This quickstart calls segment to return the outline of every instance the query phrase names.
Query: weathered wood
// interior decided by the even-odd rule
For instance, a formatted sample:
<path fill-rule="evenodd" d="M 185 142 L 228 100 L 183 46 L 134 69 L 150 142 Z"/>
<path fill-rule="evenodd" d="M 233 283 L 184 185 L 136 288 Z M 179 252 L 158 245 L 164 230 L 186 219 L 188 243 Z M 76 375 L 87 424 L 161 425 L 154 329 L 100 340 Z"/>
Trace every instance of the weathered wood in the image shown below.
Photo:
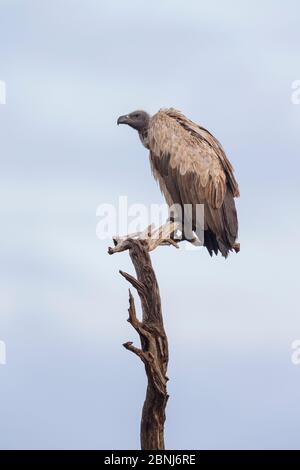
<path fill-rule="evenodd" d="M 142 322 L 137 318 L 134 299 L 129 288 L 129 322 L 140 336 L 141 348 L 135 347 L 132 342 L 125 343 L 124 347 L 137 355 L 144 363 L 148 382 L 146 396 L 142 412 L 140 434 L 141 446 L 142 450 L 165 450 L 164 433 L 165 413 L 168 397 L 167 390 L 168 342 L 164 328 L 159 288 L 150 258 L 149 251 L 154 248 L 153 239 L 142 239 L 124 238 L 119 240 L 115 239 L 115 247 L 108 250 L 110 254 L 121 251 L 129 250 L 130 257 L 134 266 L 137 278 L 120 270 L 121 275 L 137 290 L 142 305 Z M 166 239 L 160 238 L 155 243 L 156 247 L 160 244 L 173 244 L 168 234 Z"/>

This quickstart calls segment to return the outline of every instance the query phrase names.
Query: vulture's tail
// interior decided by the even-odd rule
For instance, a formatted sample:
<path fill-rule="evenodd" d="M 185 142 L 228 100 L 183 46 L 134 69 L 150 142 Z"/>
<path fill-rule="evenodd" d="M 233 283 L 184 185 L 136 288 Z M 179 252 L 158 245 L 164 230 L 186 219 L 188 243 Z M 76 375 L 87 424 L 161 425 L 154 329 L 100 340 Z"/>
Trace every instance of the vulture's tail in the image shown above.
<path fill-rule="evenodd" d="M 234 198 L 230 189 L 228 188 L 222 205 L 220 209 L 210 209 L 206 212 L 207 218 L 206 222 L 208 227 L 204 232 L 204 244 L 212 257 L 213 253 L 217 255 L 219 251 L 226 259 L 230 251 L 240 252 L 240 246 L 236 241 L 238 234 L 238 221 Z"/>

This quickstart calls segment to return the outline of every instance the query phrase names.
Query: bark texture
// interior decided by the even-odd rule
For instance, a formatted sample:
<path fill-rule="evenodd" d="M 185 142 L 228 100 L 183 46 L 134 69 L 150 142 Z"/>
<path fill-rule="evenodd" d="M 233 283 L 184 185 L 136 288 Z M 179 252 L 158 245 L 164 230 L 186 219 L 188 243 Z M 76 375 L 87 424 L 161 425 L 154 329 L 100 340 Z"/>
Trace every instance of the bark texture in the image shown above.
<path fill-rule="evenodd" d="M 128 321 L 139 334 L 141 346 L 140 348 L 135 347 L 132 342 L 125 343 L 124 347 L 138 356 L 144 364 L 147 377 L 147 391 L 142 413 L 140 433 L 141 449 L 146 450 L 165 450 L 164 433 L 164 427 L 166 416 L 165 412 L 168 399 L 167 388 L 168 342 L 164 327 L 159 288 L 150 258 L 149 251 L 159 245 L 174 244 L 170 237 L 170 230 L 167 230 L 167 238 L 162 237 L 153 242 L 153 240 L 128 238 L 114 239 L 115 247 L 109 249 L 110 254 L 117 252 L 128 250 L 136 273 L 136 278 L 126 272 L 120 271 L 121 275 L 137 290 L 142 305 L 142 321 L 137 318 L 134 298 L 129 288 L 129 316 Z M 170 225 L 170 229 L 175 228 Z"/>

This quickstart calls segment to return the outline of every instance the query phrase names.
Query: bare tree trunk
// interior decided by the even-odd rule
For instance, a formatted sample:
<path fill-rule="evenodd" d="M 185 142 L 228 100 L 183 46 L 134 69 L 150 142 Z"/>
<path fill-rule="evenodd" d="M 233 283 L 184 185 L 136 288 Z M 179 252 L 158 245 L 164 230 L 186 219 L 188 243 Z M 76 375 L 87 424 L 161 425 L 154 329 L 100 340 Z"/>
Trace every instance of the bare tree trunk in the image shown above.
<path fill-rule="evenodd" d="M 128 250 L 136 272 L 137 279 L 127 273 L 120 271 L 121 275 L 136 289 L 140 298 L 142 309 L 142 322 L 137 319 L 133 295 L 129 289 L 129 316 L 128 320 L 140 336 L 141 348 L 136 348 L 132 342 L 125 343 L 124 347 L 139 356 L 144 364 L 148 382 L 146 396 L 142 413 L 140 437 L 142 450 L 165 450 L 164 435 L 165 411 L 168 398 L 167 389 L 168 343 L 166 334 L 164 329 L 159 288 L 148 251 L 150 250 L 149 243 L 145 240 L 129 238 L 120 242 L 115 241 L 115 248 L 108 249 L 110 254 L 120 251 Z M 161 244 L 167 244 L 169 240 L 161 241 Z"/>

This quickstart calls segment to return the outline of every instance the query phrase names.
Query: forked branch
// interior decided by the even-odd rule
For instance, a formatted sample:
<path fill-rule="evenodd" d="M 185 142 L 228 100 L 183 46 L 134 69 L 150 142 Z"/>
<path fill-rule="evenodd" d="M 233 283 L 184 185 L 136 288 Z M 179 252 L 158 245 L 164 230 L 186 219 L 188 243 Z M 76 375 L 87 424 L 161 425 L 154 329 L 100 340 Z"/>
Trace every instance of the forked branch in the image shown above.
<path fill-rule="evenodd" d="M 135 347 L 132 342 L 124 343 L 124 347 L 138 356 L 144 364 L 148 382 L 146 396 L 142 413 L 140 436 L 142 450 L 161 450 L 165 449 L 164 438 L 165 411 L 168 398 L 167 389 L 168 343 L 166 334 L 164 329 L 159 288 L 152 265 L 149 253 L 159 245 L 177 245 L 172 236 L 176 229 L 176 225 L 173 221 L 168 223 L 156 231 L 152 231 L 150 236 L 151 227 L 141 234 L 135 234 L 130 237 L 114 238 L 115 247 L 109 248 L 109 254 L 128 250 L 136 273 L 136 278 L 126 272 L 120 271 L 121 275 L 136 289 L 140 298 L 142 309 L 142 320 L 140 321 L 137 317 L 133 295 L 129 288 L 129 314 L 128 321 L 139 334 L 141 346 L 140 348 Z"/>

